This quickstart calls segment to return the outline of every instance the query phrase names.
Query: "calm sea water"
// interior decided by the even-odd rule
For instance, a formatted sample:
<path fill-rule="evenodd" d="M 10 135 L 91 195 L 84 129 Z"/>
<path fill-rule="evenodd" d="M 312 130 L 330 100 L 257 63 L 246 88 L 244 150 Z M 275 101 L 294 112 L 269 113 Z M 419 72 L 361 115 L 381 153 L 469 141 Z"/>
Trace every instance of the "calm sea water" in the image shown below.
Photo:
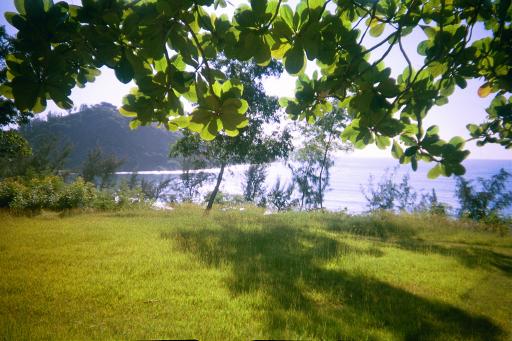
<path fill-rule="evenodd" d="M 427 172 L 434 164 L 420 164 L 417 171 L 413 172 L 409 165 L 398 165 L 397 160 L 380 158 L 354 158 L 343 156 L 337 158 L 331 172 L 330 188 L 326 194 L 324 206 L 328 209 L 335 210 L 348 209 L 349 212 L 358 213 L 366 210 L 366 200 L 360 187 L 367 187 L 370 175 L 374 176 L 374 183 L 377 183 L 386 172 L 391 172 L 398 166 L 395 172 L 395 181 L 399 183 L 404 175 L 409 174 L 411 186 L 418 192 L 430 192 L 434 188 L 439 201 L 457 209 L 458 205 L 455 195 L 455 178 L 440 177 L 434 180 L 427 179 Z M 512 174 L 512 160 L 468 160 L 463 163 L 467 170 L 465 177 L 473 180 L 479 177 L 488 178 L 495 174 L 502 168 Z M 233 194 L 241 194 L 243 173 L 248 167 L 241 165 L 231 167 L 227 170 L 221 189 L 222 191 Z M 288 183 L 291 178 L 291 173 L 287 166 L 282 163 L 274 163 L 268 168 L 267 188 L 271 187 L 277 179 L 281 178 L 281 183 Z M 150 171 L 138 173 L 149 180 L 156 180 L 179 175 L 179 171 Z M 512 191 L 512 179 L 508 179 L 507 188 Z M 203 189 L 205 193 L 213 188 L 212 184 Z M 512 208 L 508 208 L 505 213 L 512 214 Z M 213 169 L 209 171 L 215 172 L 217 170 Z"/>

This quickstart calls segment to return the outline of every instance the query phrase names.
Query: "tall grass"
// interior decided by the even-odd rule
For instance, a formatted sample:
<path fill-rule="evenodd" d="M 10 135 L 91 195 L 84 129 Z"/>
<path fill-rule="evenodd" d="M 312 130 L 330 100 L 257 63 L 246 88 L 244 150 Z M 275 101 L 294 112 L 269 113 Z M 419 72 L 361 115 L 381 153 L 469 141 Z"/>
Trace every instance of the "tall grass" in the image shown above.
<path fill-rule="evenodd" d="M 0 213 L 0 336 L 7 340 L 30 339 L 167 339 L 171 338 L 228 339 L 278 338 L 291 339 L 420 340 L 506 340 L 512 336 L 512 238 L 480 230 L 478 225 L 432 216 L 378 214 L 371 216 L 349 216 L 338 213 L 287 213 L 264 216 L 260 210 L 213 212 L 207 216 L 195 206 L 184 206 L 169 212 L 141 211 L 81 214 L 63 217 L 48 213 L 34 218 L 14 217 Z"/>

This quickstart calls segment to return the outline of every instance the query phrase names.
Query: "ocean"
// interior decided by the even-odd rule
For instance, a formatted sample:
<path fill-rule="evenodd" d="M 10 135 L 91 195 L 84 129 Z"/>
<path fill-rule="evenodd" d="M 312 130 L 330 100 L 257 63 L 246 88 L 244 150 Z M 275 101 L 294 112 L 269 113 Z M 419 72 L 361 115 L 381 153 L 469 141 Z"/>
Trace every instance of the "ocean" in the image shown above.
<path fill-rule="evenodd" d="M 330 186 L 325 196 L 324 208 L 335 211 L 347 209 L 349 213 L 360 213 L 367 210 L 367 202 L 361 189 L 368 187 L 369 177 L 373 175 L 374 183 L 378 183 L 382 176 L 391 172 L 395 173 L 395 182 L 400 182 L 404 175 L 409 174 L 410 178 L 410 184 L 417 193 L 427 193 L 435 189 L 439 201 L 448 205 L 455 209 L 459 207 L 455 193 L 455 185 L 456 179 L 452 177 L 440 177 L 434 180 L 427 178 L 427 173 L 434 164 L 420 163 L 417 172 L 412 171 L 410 165 L 399 165 L 397 160 L 382 158 L 358 158 L 347 156 L 340 156 L 335 159 L 335 163 L 331 170 Z M 467 160 L 463 163 L 466 169 L 465 179 L 475 180 L 480 177 L 488 178 L 497 173 L 502 168 L 512 174 L 512 160 Z M 249 166 L 243 165 L 228 167 L 221 187 L 221 191 L 232 194 L 242 194 L 243 173 Z M 267 178 L 266 185 L 269 189 L 279 177 L 282 183 L 289 183 L 292 173 L 284 163 L 277 162 L 270 165 L 267 171 Z M 160 180 L 164 178 L 178 176 L 180 171 L 148 171 L 137 173 L 148 180 Z M 204 194 L 213 188 L 213 182 L 203 189 Z M 506 184 L 508 190 L 512 190 L 512 178 Z M 509 207 L 504 213 L 512 216 L 512 208 Z M 118 174 L 124 177 L 129 174 L 124 172 Z M 217 169 L 210 169 L 205 171 L 217 172 Z"/>

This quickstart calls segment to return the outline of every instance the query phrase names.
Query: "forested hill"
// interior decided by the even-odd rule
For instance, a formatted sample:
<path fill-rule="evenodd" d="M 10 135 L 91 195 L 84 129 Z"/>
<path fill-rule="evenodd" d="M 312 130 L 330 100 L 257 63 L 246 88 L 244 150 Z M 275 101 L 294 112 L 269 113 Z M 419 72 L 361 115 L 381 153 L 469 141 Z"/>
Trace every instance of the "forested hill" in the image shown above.
<path fill-rule="evenodd" d="M 35 120 L 28 125 L 22 127 L 20 131 L 34 147 L 53 137 L 58 138 L 58 147 L 62 149 L 68 142 L 72 147 L 72 152 L 65 165 L 69 169 L 80 169 L 90 150 L 99 146 L 105 154 L 113 154 L 118 158 L 125 161 L 119 170 L 132 171 L 163 169 L 175 169 L 179 167 L 178 163 L 168 158 L 170 145 L 179 138 L 179 134 L 150 126 L 141 127 L 132 131 L 128 126 L 130 119 L 120 115 L 116 107 L 107 103 L 103 103 L 89 107 L 83 105 L 80 111 L 64 116 L 54 116 L 50 115 L 47 121 Z"/>

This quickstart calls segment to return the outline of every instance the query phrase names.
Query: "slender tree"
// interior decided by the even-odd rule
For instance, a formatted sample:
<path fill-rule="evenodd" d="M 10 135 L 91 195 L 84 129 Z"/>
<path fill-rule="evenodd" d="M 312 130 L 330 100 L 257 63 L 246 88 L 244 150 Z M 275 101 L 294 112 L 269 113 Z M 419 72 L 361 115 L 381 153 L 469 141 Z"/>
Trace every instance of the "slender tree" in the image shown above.
<path fill-rule="evenodd" d="M 266 95 L 262 83 L 263 77 L 279 75 L 282 71 L 282 67 L 274 62 L 265 68 L 257 66 L 256 63 L 231 61 L 223 58 L 216 61 L 215 65 L 231 77 L 237 79 L 237 83 L 244 89 L 245 97 L 250 105 L 246 114 L 250 123 L 233 136 L 221 134 L 211 141 L 205 141 L 199 134 L 184 130 L 184 137 L 172 147 L 171 155 L 186 157 L 199 156 L 207 160 L 209 164 L 218 166 L 219 168 L 214 188 L 207 201 L 207 211 L 212 208 L 223 179 L 226 167 L 230 165 L 247 163 L 254 164 L 267 163 L 281 157 L 286 157 L 292 148 L 291 137 L 287 130 L 282 131 L 280 123 L 283 118 L 279 106 L 277 98 Z"/>
<path fill-rule="evenodd" d="M 295 158 L 296 164 L 290 164 L 294 180 L 300 193 L 300 208 L 323 208 L 323 204 L 325 196 L 325 192 L 328 187 L 330 178 L 330 169 L 334 164 L 334 157 L 336 152 L 353 150 L 350 143 L 342 143 L 339 138 L 347 124 L 349 118 L 345 111 L 335 105 L 335 109 L 324 116 L 317 119 L 314 123 L 307 125 L 302 125 L 300 129 L 301 136 L 304 138 L 303 147 L 297 151 Z"/>

